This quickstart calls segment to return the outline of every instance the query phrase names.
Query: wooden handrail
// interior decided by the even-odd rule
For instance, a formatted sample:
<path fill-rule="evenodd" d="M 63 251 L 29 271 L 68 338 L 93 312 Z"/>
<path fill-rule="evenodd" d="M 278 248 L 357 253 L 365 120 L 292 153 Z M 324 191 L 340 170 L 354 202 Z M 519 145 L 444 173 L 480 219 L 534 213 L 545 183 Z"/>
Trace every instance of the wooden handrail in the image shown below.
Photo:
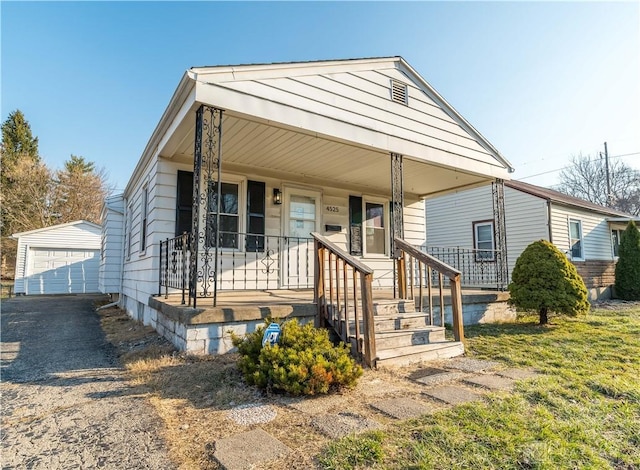
<path fill-rule="evenodd" d="M 395 246 L 401 252 L 396 264 L 397 268 L 398 290 L 400 298 L 407 298 L 410 292 L 413 297 L 413 270 L 414 264 L 412 259 L 416 259 L 418 268 L 417 274 L 420 280 L 420 287 L 422 283 L 422 271 L 421 264 L 427 266 L 428 277 L 429 303 L 430 316 L 433 322 L 433 315 L 431 291 L 431 270 L 438 272 L 439 301 L 441 324 L 444 324 L 443 274 L 449 278 L 453 324 L 453 331 L 456 341 L 462 341 L 464 337 L 461 286 L 461 272 L 436 258 L 414 247 L 401 238 L 394 238 Z M 407 266 L 405 255 L 410 256 L 411 284 L 410 289 L 407 289 L 407 279 L 406 272 Z M 422 309 L 422 293 L 419 302 Z"/>
<path fill-rule="evenodd" d="M 374 271 L 366 265 L 358 260 L 348 253 L 340 248 L 332 242 L 325 237 L 316 232 L 311 233 L 312 237 L 320 242 L 334 254 L 344 260 L 346 263 L 364 274 L 373 274 Z"/>
<path fill-rule="evenodd" d="M 317 324 L 324 327 L 331 326 L 344 342 L 355 340 L 355 344 L 351 343 L 361 360 L 369 367 L 374 367 L 376 360 L 376 350 L 373 311 L 373 297 L 372 290 L 373 270 L 343 250 L 323 236 L 315 232 L 311 234 L 314 240 L 315 254 L 315 269 L 314 296 L 317 306 Z M 349 316 L 353 316 L 355 336 L 351 336 Z M 351 284 L 349 279 L 347 266 L 351 267 Z M 359 326 L 361 319 L 363 324 L 362 331 Z"/>

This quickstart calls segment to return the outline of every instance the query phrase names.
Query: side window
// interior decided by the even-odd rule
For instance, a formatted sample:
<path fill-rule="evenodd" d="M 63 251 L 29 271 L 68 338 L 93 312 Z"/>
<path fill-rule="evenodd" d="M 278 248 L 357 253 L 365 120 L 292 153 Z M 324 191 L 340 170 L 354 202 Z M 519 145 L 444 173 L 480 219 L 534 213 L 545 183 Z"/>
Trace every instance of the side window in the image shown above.
<path fill-rule="evenodd" d="M 571 250 L 571 259 L 584 259 L 584 252 L 582 240 L 582 235 L 581 220 L 576 220 L 570 219 L 569 222 L 570 244 Z"/>
<path fill-rule="evenodd" d="M 494 224 L 492 220 L 472 222 L 475 254 L 475 261 L 495 261 Z"/>
<path fill-rule="evenodd" d="M 613 254 L 615 257 L 619 256 L 619 249 L 621 238 L 622 232 L 624 231 L 617 229 L 613 229 L 611 232 L 612 242 Z"/>
<path fill-rule="evenodd" d="M 263 252 L 265 248 L 265 201 L 266 191 L 264 182 L 247 181 L 247 234 L 245 242 L 245 250 L 248 252 Z"/>
<path fill-rule="evenodd" d="M 142 194 L 141 215 L 140 240 L 140 247 L 139 252 L 144 253 L 146 249 L 147 230 L 148 214 L 148 186 L 144 186 Z"/>

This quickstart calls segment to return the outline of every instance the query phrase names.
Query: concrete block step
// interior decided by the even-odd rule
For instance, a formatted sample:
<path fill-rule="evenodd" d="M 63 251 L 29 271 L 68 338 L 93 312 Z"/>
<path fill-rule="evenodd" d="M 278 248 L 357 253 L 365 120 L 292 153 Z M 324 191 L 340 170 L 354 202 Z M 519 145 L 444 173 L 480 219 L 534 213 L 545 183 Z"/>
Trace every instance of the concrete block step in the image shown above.
<path fill-rule="evenodd" d="M 464 354 L 464 346 L 462 342 L 448 341 L 444 341 L 417 346 L 407 346 L 399 348 L 381 350 L 377 351 L 377 367 L 394 367 L 403 366 L 415 363 L 456 357 Z"/>
<path fill-rule="evenodd" d="M 416 313 L 416 308 L 415 301 L 413 300 L 393 299 L 395 300 L 382 300 L 374 301 L 374 315 L 395 315 L 407 313 Z"/>
<path fill-rule="evenodd" d="M 415 345 L 423 345 L 435 342 L 440 342 L 445 341 L 445 329 L 441 327 L 429 327 L 418 329 L 410 329 L 398 331 L 392 331 L 376 332 L 376 349 L 379 351 L 387 349 L 391 349 Z"/>

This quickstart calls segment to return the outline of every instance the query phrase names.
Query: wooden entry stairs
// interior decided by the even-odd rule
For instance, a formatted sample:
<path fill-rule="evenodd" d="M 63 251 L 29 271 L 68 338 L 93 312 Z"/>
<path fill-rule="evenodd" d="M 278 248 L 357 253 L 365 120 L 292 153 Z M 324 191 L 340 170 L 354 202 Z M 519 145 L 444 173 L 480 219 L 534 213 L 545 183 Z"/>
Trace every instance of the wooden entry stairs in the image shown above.
<path fill-rule="evenodd" d="M 395 240 L 399 253 L 396 262 L 397 287 L 394 299 L 374 301 L 372 287 L 373 271 L 368 267 L 319 234 L 314 233 L 316 260 L 314 299 L 317 306 L 318 325 L 331 328 L 342 340 L 351 345 L 354 353 L 365 364 L 371 367 L 390 365 L 398 366 L 421 361 L 453 357 L 464 354 L 460 278 L 460 272 L 399 239 Z M 447 276 L 451 291 L 454 341 L 445 339 L 444 316 L 440 306 L 444 307 L 443 296 L 444 276 Z M 438 277 L 437 289 L 439 293 L 440 326 L 433 325 L 434 316 L 432 284 L 433 270 Z"/>

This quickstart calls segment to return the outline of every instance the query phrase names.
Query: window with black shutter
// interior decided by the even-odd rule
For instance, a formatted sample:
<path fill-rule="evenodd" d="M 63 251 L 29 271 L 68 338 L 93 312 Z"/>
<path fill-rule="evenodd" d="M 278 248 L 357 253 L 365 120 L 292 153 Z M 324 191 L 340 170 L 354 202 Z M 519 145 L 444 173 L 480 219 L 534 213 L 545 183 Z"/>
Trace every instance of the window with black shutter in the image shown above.
<path fill-rule="evenodd" d="M 265 248 L 265 217 L 266 191 L 264 182 L 250 181 L 247 181 L 247 234 L 245 243 L 247 252 L 263 252 Z"/>
<path fill-rule="evenodd" d="M 175 235 L 178 236 L 185 232 L 190 233 L 192 228 L 193 187 L 193 173 L 186 171 L 177 171 L 177 186 L 176 209 L 176 218 Z"/>
<path fill-rule="evenodd" d="M 349 250 L 351 255 L 360 256 L 362 255 L 362 223 L 363 219 L 362 208 L 362 197 L 356 196 L 349 196 Z"/>

